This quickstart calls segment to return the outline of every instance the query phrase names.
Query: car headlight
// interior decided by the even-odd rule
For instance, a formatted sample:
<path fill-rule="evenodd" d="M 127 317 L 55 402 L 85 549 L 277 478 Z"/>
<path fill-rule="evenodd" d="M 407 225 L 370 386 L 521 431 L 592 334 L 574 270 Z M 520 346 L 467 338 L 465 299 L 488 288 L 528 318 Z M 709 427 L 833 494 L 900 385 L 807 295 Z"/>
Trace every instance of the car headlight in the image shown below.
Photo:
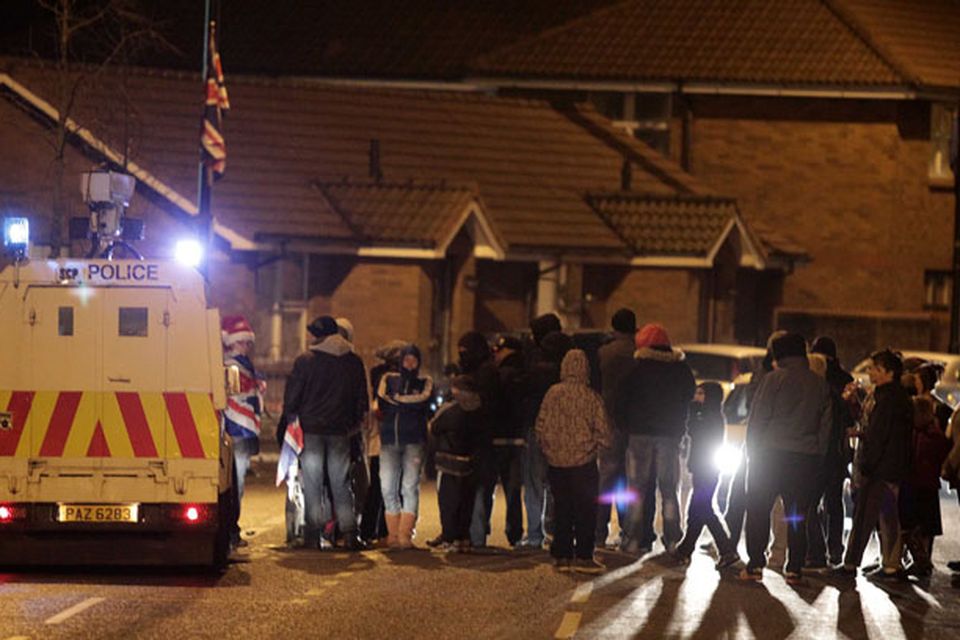
<path fill-rule="evenodd" d="M 742 460 L 742 453 L 739 447 L 724 443 L 715 450 L 713 457 L 713 462 L 716 469 L 723 475 L 731 476 L 736 473 Z"/>

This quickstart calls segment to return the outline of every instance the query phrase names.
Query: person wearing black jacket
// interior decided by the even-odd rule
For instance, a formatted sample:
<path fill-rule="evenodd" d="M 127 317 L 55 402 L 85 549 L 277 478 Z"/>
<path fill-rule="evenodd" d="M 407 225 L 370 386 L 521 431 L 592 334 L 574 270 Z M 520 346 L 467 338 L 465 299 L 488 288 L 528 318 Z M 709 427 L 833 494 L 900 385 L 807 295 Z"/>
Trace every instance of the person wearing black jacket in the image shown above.
<path fill-rule="evenodd" d="M 843 491 L 850 455 L 846 433 L 854 424 L 853 417 L 842 395 L 845 388 L 854 378 L 842 368 L 837 360 L 837 350 L 835 342 L 830 337 L 822 336 L 813 341 L 810 351 L 814 354 L 820 354 L 827 360 L 826 380 L 830 389 L 832 412 L 832 428 L 825 462 L 818 475 L 814 498 L 807 516 L 808 548 L 806 566 L 814 570 L 824 568 L 829 564 L 835 566 L 842 563 L 844 514 Z"/>
<path fill-rule="evenodd" d="M 482 333 L 471 331 L 463 335 L 458 342 L 459 363 L 463 375 L 469 376 L 476 387 L 481 401 L 479 429 L 475 462 L 476 497 L 470 530 L 472 547 L 482 547 L 486 546 L 486 537 L 490 532 L 490 508 L 492 504 L 485 498 L 486 490 L 495 480 L 495 463 L 493 455 L 493 435 L 501 412 L 502 392 L 500 385 L 500 377 L 493 359 L 491 349 Z"/>
<path fill-rule="evenodd" d="M 341 337 L 334 317 L 323 316 L 310 323 L 308 330 L 316 340 L 309 350 L 296 359 L 285 389 L 283 412 L 289 418 L 298 417 L 304 433 L 304 447 L 301 457 L 306 523 L 304 531 L 304 545 L 319 547 L 321 531 L 330 517 L 328 501 L 323 499 L 324 477 L 328 478 L 333 499 L 333 507 L 339 528 L 348 549 L 357 550 L 362 546 L 356 534 L 357 526 L 354 509 L 354 498 L 350 483 L 351 448 L 350 437 L 357 433 L 368 408 L 368 395 L 365 369 L 361 360 L 353 351 L 351 344 Z"/>
<path fill-rule="evenodd" d="M 872 363 L 868 373 L 874 385 L 874 404 L 867 419 L 866 427 L 858 434 L 860 445 L 854 463 L 861 478 L 857 493 L 852 526 L 842 568 L 838 571 L 843 575 L 854 576 L 862 561 L 862 556 L 872 531 L 879 524 L 883 567 L 873 575 L 879 578 L 897 578 L 900 574 L 900 564 L 898 500 L 900 483 L 906 479 L 910 471 L 913 422 L 913 406 L 907 393 L 900 383 L 903 365 L 900 356 L 888 349 L 871 354 Z"/>
<path fill-rule="evenodd" d="M 477 489 L 475 479 L 475 455 L 482 437 L 482 420 L 480 396 L 472 377 L 460 375 L 451 381 L 452 402 L 445 403 L 430 423 L 430 431 L 435 441 L 438 476 L 438 503 L 442 529 L 439 537 L 427 544 L 445 551 L 466 551 L 471 547 L 470 530 Z"/>
<path fill-rule="evenodd" d="M 623 378 L 618 395 L 615 423 L 628 432 L 627 467 L 629 487 L 637 496 L 630 509 L 628 526 L 620 547 L 627 553 L 638 555 L 650 550 L 644 543 L 651 536 L 643 517 L 648 489 L 655 483 L 661 494 L 664 548 L 671 553 L 681 538 L 679 495 L 680 466 L 679 445 L 684 434 L 688 411 L 696 386 L 694 378 L 682 352 L 672 349 L 666 330 L 660 324 L 647 324 L 635 335 L 636 361 L 631 371 Z"/>

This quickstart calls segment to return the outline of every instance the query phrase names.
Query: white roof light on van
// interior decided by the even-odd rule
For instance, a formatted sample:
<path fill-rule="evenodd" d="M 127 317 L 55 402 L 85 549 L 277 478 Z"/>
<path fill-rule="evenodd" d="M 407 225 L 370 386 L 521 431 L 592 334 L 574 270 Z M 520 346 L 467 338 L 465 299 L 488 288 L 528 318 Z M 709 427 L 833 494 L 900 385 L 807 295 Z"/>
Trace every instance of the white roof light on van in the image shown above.
<path fill-rule="evenodd" d="M 186 238 L 177 241 L 174 252 L 174 256 L 177 262 L 192 267 L 197 267 L 201 264 L 204 254 L 203 248 L 199 241 L 193 238 Z"/>
<path fill-rule="evenodd" d="M 3 240 L 4 248 L 9 252 L 16 254 L 22 254 L 26 251 L 29 241 L 29 222 L 27 218 L 23 217 L 5 217 L 3 220 Z"/>

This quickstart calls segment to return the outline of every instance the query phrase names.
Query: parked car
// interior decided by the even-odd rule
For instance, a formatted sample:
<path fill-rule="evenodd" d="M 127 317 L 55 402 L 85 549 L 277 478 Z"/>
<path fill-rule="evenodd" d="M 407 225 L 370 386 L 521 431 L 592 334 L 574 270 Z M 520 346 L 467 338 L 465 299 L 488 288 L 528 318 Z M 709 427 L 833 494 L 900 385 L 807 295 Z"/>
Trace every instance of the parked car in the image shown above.
<path fill-rule="evenodd" d="M 952 411 L 956 411 L 960 403 L 960 355 L 952 354 L 943 354 L 951 356 L 949 360 L 945 363 L 945 367 L 939 381 L 935 387 L 932 395 L 938 400 L 949 407 Z"/>
<path fill-rule="evenodd" d="M 754 372 L 760 369 L 766 353 L 765 349 L 741 345 L 693 343 L 677 345 L 683 352 L 698 384 L 705 381 L 716 381 L 723 387 L 725 400 L 723 407 L 726 423 L 724 443 L 714 454 L 714 461 L 724 478 L 724 484 L 736 471 L 742 459 L 742 445 L 746 438 L 747 403 L 747 390 Z M 720 495 L 726 495 L 725 489 Z"/>

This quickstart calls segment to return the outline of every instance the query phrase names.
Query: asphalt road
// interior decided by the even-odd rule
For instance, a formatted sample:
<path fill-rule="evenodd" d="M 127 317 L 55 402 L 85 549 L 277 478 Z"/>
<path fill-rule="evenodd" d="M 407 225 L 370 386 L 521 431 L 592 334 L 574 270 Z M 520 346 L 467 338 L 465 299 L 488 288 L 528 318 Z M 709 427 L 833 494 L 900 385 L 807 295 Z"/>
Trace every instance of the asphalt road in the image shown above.
<path fill-rule="evenodd" d="M 787 587 L 779 573 L 766 571 L 762 584 L 742 584 L 713 570 L 711 557 L 698 553 L 689 567 L 670 568 L 657 561 L 656 552 L 639 561 L 609 551 L 601 554 L 610 571 L 596 578 L 555 572 L 546 553 L 507 551 L 502 531 L 495 532 L 489 552 L 446 555 L 425 550 L 351 553 L 287 550 L 284 545 L 283 490 L 272 488 L 270 468 L 261 467 L 260 476 L 249 483 L 242 521 L 250 547 L 236 555 L 226 575 L 216 577 L 179 570 L 45 571 L 0 574 L 0 638 L 387 638 L 699 638 L 883 638 L 960 638 L 960 582 L 942 567 L 946 558 L 960 558 L 960 508 L 953 497 L 944 500 L 944 525 L 949 534 L 939 540 L 935 557 L 941 567 L 929 583 L 876 585 L 862 578 L 847 584 L 812 577 L 801 587 Z M 425 485 L 421 499 L 422 513 L 418 536 L 421 543 L 439 531 L 433 485 Z M 498 508 L 493 527 L 502 529 L 503 515 Z"/>

